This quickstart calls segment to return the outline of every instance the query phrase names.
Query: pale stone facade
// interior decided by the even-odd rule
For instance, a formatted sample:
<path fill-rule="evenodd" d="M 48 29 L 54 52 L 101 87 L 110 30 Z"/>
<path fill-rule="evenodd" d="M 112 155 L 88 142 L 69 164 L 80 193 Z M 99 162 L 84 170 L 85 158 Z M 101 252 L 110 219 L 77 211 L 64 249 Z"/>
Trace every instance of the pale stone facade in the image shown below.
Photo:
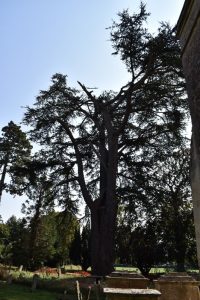
<path fill-rule="evenodd" d="M 185 75 L 186 79 L 190 110 L 192 122 L 192 145 L 191 149 L 192 155 L 192 167 L 191 176 L 192 192 L 194 211 L 194 218 L 196 235 L 197 247 L 197 252 L 199 267 L 200 269 L 200 0 L 185 0 L 184 6 L 177 24 L 177 34 L 181 44 L 182 52 L 182 61 Z"/>

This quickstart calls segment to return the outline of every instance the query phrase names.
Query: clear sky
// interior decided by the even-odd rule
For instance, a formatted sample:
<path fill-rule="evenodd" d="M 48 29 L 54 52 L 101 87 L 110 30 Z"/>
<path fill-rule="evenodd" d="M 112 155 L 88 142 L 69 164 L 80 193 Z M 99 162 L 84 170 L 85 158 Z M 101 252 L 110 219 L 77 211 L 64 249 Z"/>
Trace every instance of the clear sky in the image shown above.
<path fill-rule="evenodd" d="M 16 124 L 21 121 L 25 106 L 33 103 L 40 89 L 46 89 L 49 85 L 51 76 L 57 72 L 67 74 L 69 85 L 76 86 L 78 80 L 90 87 L 98 87 L 99 91 L 107 89 L 119 90 L 121 86 L 127 82 L 128 78 L 125 68 L 117 57 L 111 56 L 112 50 L 109 40 L 109 31 L 105 29 L 110 26 L 119 11 L 129 8 L 131 12 L 136 12 L 140 4 L 140 0 L 15 0 L 0 0 L 0 35 L 1 39 L 0 54 L 0 99 L 1 103 L 0 118 L 0 129 L 12 119 Z M 151 14 L 147 26 L 155 33 L 160 21 L 168 21 L 171 25 L 175 25 L 185 0 L 146 0 L 147 9 Z M 0 214 L 5 222 L 13 213 L 19 218 L 22 199 L 12 197 L 4 193 L 0 207 Z"/>

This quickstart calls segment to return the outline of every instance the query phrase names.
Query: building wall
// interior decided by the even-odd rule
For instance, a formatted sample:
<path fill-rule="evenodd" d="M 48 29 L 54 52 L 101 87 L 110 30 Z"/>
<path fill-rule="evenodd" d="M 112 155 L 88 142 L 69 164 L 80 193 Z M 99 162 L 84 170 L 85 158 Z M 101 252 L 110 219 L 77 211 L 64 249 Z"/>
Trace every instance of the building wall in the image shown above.
<path fill-rule="evenodd" d="M 177 24 L 177 34 L 180 40 L 181 45 L 182 49 L 182 61 L 186 80 L 190 111 L 191 115 L 192 123 L 192 147 L 191 145 L 192 161 L 191 179 L 192 189 L 192 194 L 194 210 L 194 218 L 196 235 L 197 247 L 197 253 L 199 265 L 200 268 L 200 0 L 186 0 L 181 14 L 179 20 Z"/>

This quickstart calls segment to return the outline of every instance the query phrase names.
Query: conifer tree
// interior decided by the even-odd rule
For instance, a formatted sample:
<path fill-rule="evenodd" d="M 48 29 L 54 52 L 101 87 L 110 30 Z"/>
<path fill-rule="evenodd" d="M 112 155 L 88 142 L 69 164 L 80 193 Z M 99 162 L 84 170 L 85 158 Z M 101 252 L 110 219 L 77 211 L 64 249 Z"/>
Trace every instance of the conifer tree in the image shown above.
<path fill-rule="evenodd" d="M 33 107 L 27 107 L 24 119 L 24 123 L 32 126 L 31 135 L 32 141 L 40 143 L 45 154 L 45 162 L 53 178 L 59 175 L 60 186 L 68 182 L 68 194 L 75 190 L 81 196 L 90 210 L 91 216 L 91 259 L 92 273 L 96 275 L 106 275 L 112 272 L 114 259 L 114 240 L 119 200 L 117 196 L 117 188 L 127 170 L 131 157 L 145 151 L 153 151 L 157 147 L 163 148 L 167 146 L 167 139 L 175 139 L 174 143 L 181 139 L 180 128 L 184 128 L 184 118 L 186 109 L 185 88 L 180 58 L 180 51 L 173 30 L 166 24 L 162 24 L 156 36 L 150 34 L 144 24 L 148 16 L 145 5 L 141 4 L 139 14 L 131 14 L 126 10 L 119 14 L 119 22 L 114 22 L 110 28 L 111 32 L 111 41 L 115 52 L 125 64 L 131 80 L 117 92 L 105 91 L 98 96 L 89 88 L 79 82 L 80 90 L 69 87 L 65 76 L 61 74 L 55 74 L 52 78 L 52 83 L 48 90 L 40 92 Z M 73 199 L 68 197 L 69 202 Z"/>

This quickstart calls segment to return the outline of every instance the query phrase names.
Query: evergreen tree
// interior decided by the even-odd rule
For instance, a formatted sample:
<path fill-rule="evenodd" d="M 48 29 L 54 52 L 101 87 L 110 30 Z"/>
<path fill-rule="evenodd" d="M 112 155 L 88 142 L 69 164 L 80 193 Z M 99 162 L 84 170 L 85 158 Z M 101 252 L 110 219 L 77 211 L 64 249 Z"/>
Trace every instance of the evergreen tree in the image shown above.
<path fill-rule="evenodd" d="M 104 275 L 111 273 L 113 269 L 114 253 L 114 240 L 119 199 L 117 197 L 117 188 L 120 184 L 123 177 L 127 172 L 127 167 L 131 157 L 139 153 L 145 145 L 149 153 L 157 147 L 168 147 L 166 140 L 176 137 L 177 143 L 180 138 L 180 127 L 184 128 L 184 117 L 186 106 L 185 89 L 180 58 L 180 51 L 172 29 L 166 24 L 162 24 L 156 36 L 151 35 L 144 26 L 148 14 L 145 9 L 145 5 L 141 4 L 140 13 L 131 15 L 126 10 L 119 14 L 119 23 L 114 22 L 111 28 L 111 39 L 115 53 L 120 55 L 130 74 L 130 81 L 117 93 L 110 91 L 97 96 L 88 88 L 79 82 L 82 92 L 67 86 L 66 76 L 57 74 L 52 77 L 52 84 L 47 91 L 41 91 L 33 108 L 28 107 L 24 119 L 24 123 L 32 126 L 31 135 L 32 140 L 44 146 L 42 152 L 45 158 L 45 163 L 54 178 L 59 175 L 60 188 L 66 182 L 69 196 L 74 189 L 82 196 L 91 213 L 91 264 L 93 274 Z M 72 203 L 72 197 L 68 197 L 68 203 Z"/>
<path fill-rule="evenodd" d="M 0 217 L 0 259 L 1 263 L 6 263 L 8 261 L 8 257 L 10 260 L 11 252 L 10 254 L 9 239 L 9 229 L 7 225 L 3 223 L 1 216 Z"/>
<path fill-rule="evenodd" d="M 147 162 L 139 157 L 138 158 L 140 169 L 132 160 L 132 165 L 129 166 L 129 173 L 123 186 L 118 192 L 118 198 L 123 197 L 121 207 L 123 218 L 119 223 L 118 228 L 117 240 L 118 244 L 118 256 L 122 258 L 127 249 L 132 249 L 133 259 L 144 274 L 151 266 L 157 263 L 176 263 L 176 271 L 185 271 L 185 262 L 193 261 L 193 265 L 196 259 L 194 254 L 192 255 L 193 259 L 190 260 L 189 255 L 191 252 L 191 244 L 194 248 L 194 232 L 189 171 L 189 152 L 188 148 L 178 148 L 174 149 L 171 142 L 169 147 L 163 151 L 158 150 L 152 157 L 154 163 L 149 166 L 148 162 L 150 158 L 147 154 L 146 158 Z M 126 239 L 120 241 L 120 235 L 126 232 Z M 126 257 L 131 260 L 130 255 Z"/>
<path fill-rule="evenodd" d="M 29 234 L 27 226 L 27 223 L 25 219 L 18 219 L 14 216 L 11 216 L 7 221 L 5 225 L 6 225 L 9 231 L 9 234 L 7 239 L 8 243 L 9 255 L 9 263 L 11 263 L 16 266 L 18 266 L 22 265 L 26 267 L 28 266 L 27 261 L 28 263 L 28 244 Z"/>
<path fill-rule="evenodd" d="M 81 265 L 81 239 L 80 228 L 77 228 L 75 232 L 74 238 L 71 244 L 69 256 L 70 257 L 70 261 L 75 265 Z"/>
<path fill-rule="evenodd" d="M 74 214 L 67 210 L 68 211 L 63 211 L 57 214 L 56 219 L 56 227 L 57 233 L 56 248 L 55 246 L 56 252 L 56 256 L 58 260 L 57 263 L 61 264 L 59 265 L 64 265 L 72 260 L 74 264 L 80 264 L 80 262 L 78 258 L 80 255 L 80 249 L 77 243 L 79 243 L 80 232 L 80 228 L 78 219 L 77 218 Z"/>
<path fill-rule="evenodd" d="M 16 125 L 12 120 L 8 125 L 2 128 L 2 135 L 0 138 L 0 196 L 0 201 L 2 194 L 3 190 L 7 190 L 13 193 L 20 193 L 20 190 L 18 190 L 18 186 L 22 178 L 14 176 L 13 168 L 18 166 L 22 166 L 29 157 L 32 147 L 24 132 L 21 130 L 20 126 Z M 5 181 L 7 173 L 10 177 L 10 184 Z"/>
<path fill-rule="evenodd" d="M 83 270 L 86 271 L 91 264 L 91 230 L 87 223 L 83 228 L 82 230 L 81 239 L 81 265 Z"/>

